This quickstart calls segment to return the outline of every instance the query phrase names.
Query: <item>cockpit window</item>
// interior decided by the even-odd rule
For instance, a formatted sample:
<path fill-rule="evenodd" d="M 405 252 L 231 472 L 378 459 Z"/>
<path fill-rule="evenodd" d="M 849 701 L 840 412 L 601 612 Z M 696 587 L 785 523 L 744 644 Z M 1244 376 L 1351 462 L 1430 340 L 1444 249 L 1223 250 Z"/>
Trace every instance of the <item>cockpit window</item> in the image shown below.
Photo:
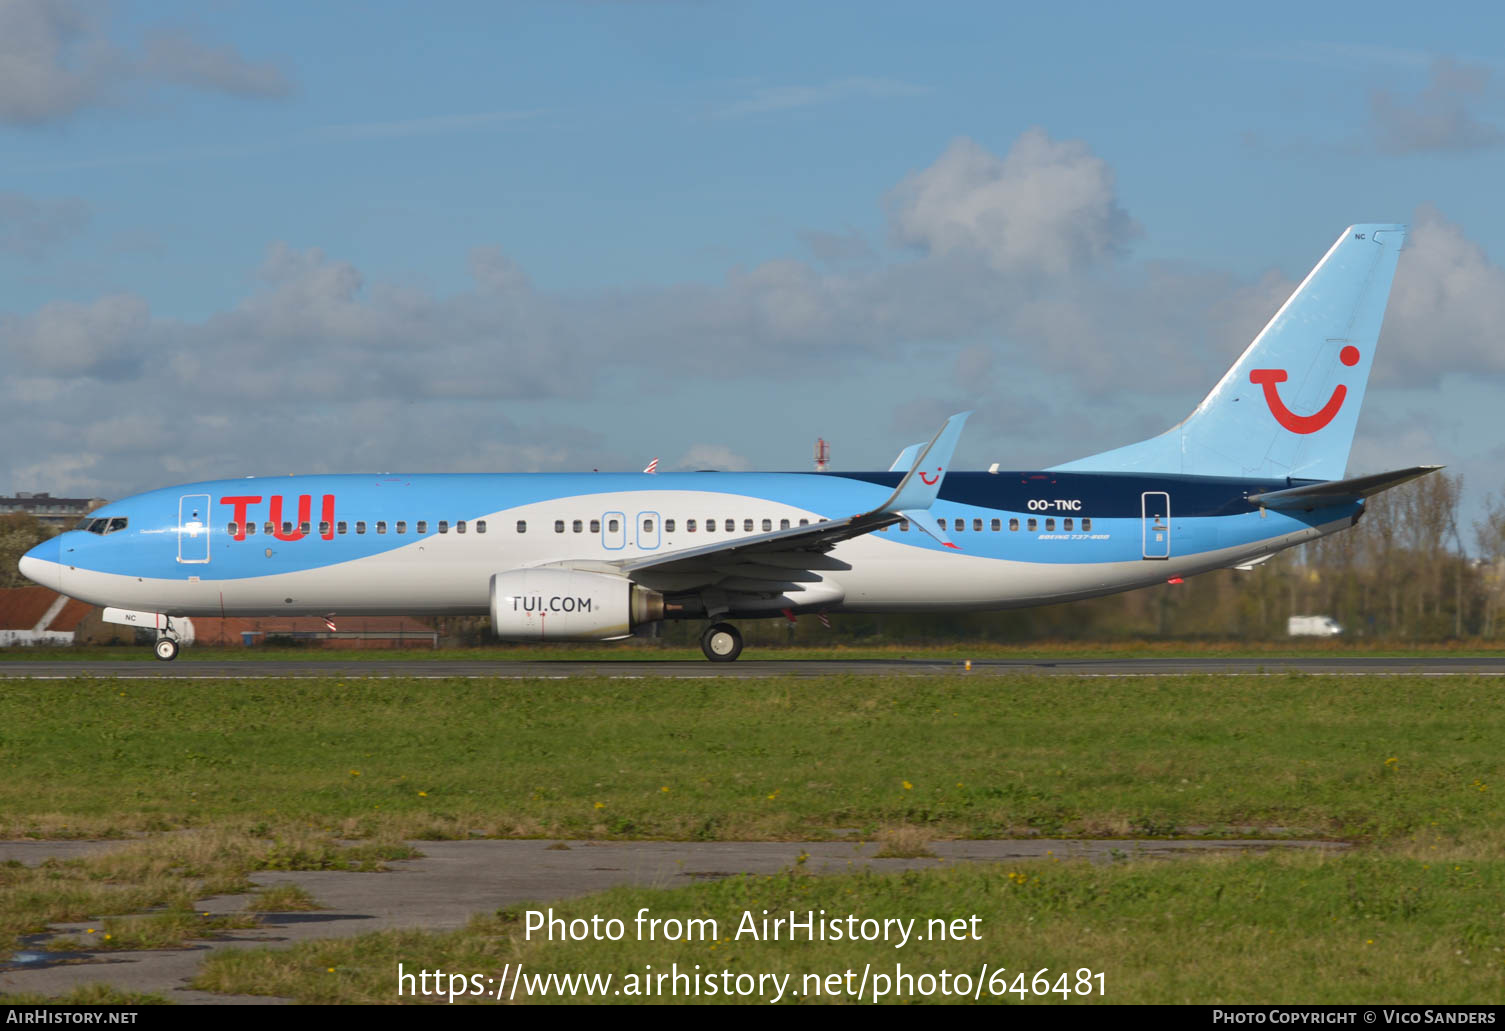
<path fill-rule="evenodd" d="M 74 528 L 100 535 L 112 533 L 126 528 L 128 524 L 127 517 L 114 517 L 112 518 L 94 518 L 83 520 Z"/>

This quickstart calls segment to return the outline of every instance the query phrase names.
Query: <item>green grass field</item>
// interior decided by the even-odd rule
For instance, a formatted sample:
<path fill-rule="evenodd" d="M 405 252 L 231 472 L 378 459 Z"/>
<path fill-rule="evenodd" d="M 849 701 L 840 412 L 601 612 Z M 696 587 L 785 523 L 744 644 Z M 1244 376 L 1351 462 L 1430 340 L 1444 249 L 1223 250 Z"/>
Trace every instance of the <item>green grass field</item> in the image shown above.
<path fill-rule="evenodd" d="M 163 905 L 180 911 L 204 885 L 225 886 L 259 868 L 348 862 L 331 837 L 367 838 L 385 856 L 399 838 L 494 836 L 698 839 L 972 837 L 1034 835 L 1327 837 L 1355 845 L 1341 853 L 1206 858 L 1117 864 L 1039 863 L 885 876 L 740 878 L 671 891 L 624 889 L 555 906 L 569 914 L 708 914 L 730 921 L 744 908 L 810 908 L 878 915 L 980 915 L 984 941 L 912 944 L 908 949 L 754 942 L 552 944 L 522 940 L 516 913 L 485 915 L 455 934 L 394 933 L 213 959 L 199 979 L 210 990 L 287 995 L 309 1001 L 395 1001 L 395 962 L 496 976 L 502 963 L 524 962 L 531 972 L 617 971 L 676 963 L 800 974 L 901 959 L 911 971 L 992 966 L 1105 971 L 1108 1001 L 1495 1001 L 1505 970 L 1505 812 L 1497 800 L 1505 767 L 1505 704 L 1497 678 L 1324 676 L 1101 678 L 956 676 L 918 678 L 828 677 L 742 681 L 394 679 L 0 681 L 0 837 L 95 837 L 154 832 L 124 859 L 54 864 L 51 873 L 0 868 L 11 933 L 53 920 Z M 192 932 L 182 917 L 118 926 L 145 942 Z"/>
<path fill-rule="evenodd" d="M 954 676 L 923 678 L 846 677 L 755 680 L 518 680 L 315 679 L 252 681 L 6 681 L 0 693 L 0 836 L 96 836 L 214 825 L 269 829 L 314 827 L 351 835 L 397 834 L 411 837 L 534 836 L 748 839 L 824 837 L 896 824 L 920 825 L 939 836 L 1235 834 L 1391 838 L 1434 825 L 1461 834 L 1497 814 L 1505 719 L 1498 680 L 1466 677 L 1042 678 Z"/>

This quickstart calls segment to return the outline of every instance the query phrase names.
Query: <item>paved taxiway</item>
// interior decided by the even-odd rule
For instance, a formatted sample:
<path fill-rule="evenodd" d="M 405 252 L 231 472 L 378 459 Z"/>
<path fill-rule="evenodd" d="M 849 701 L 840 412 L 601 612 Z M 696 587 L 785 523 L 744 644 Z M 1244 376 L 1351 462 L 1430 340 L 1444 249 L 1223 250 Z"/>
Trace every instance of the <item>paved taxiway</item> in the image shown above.
<path fill-rule="evenodd" d="M 1287 840 L 1034 840 L 932 841 L 933 859 L 876 859 L 877 844 L 853 842 L 627 842 L 512 840 L 416 842 L 424 858 L 390 863 L 391 871 L 381 874 L 328 871 L 263 871 L 250 876 L 258 885 L 298 884 L 326 908 L 311 913 L 264 914 L 261 928 L 239 931 L 183 949 L 81 953 L 64 963 L 47 964 L 40 942 L 33 942 L 22 962 L 0 955 L 0 993 L 64 994 L 83 984 L 103 982 L 127 991 L 156 992 L 182 1003 L 278 1002 L 282 1000 L 210 994 L 185 987 L 210 951 L 261 946 L 284 947 L 306 940 L 345 937 L 391 928 L 453 929 L 464 925 L 472 915 L 523 902 L 556 900 L 588 894 L 624 883 L 670 888 L 738 873 L 766 874 L 792 867 L 804 852 L 802 868 L 813 873 L 837 873 L 865 866 L 881 871 L 935 868 L 958 862 L 1000 863 L 1018 859 L 1079 858 L 1105 862 L 1116 856 L 1159 859 L 1218 851 L 1264 851 L 1274 848 L 1345 848 L 1342 843 Z M 32 865 L 51 857 L 68 858 L 121 846 L 120 842 L 42 842 L 0 842 L 0 863 L 13 860 Z M 220 896 L 198 902 L 198 911 L 219 914 L 243 912 L 247 896 Z M 54 929 L 82 939 L 89 924 L 54 925 Z M 601 913 L 629 921 L 632 913 Z"/>
<path fill-rule="evenodd" d="M 567 678 L 591 676 L 625 679 L 651 677 L 740 679 L 779 676 L 886 675 L 919 677 L 965 672 L 964 660 L 912 659 L 748 659 L 724 664 L 698 660 L 664 661 L 594 661 L 354 660 L 221 660 L 217 658 L 160 663 L 153 661 L 0 661 L 0 678 L 59 678 L 93 676 L 152 679 L 357 677 L 476 678 Z M 972 675 L 1155 676 L 1207 674 L 1256 675 L 1291 673 L 1342 675 L 1505 675 L 1505 657 L 1337 657 L 1030 659 L 973 659 Z"/>

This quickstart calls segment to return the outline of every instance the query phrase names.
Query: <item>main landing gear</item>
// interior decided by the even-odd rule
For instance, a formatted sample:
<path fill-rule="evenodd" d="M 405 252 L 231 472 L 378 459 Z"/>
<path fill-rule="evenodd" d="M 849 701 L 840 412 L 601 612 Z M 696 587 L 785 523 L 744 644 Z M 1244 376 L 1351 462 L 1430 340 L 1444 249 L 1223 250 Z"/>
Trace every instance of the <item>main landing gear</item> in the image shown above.
<path fill-rule="evenodd" d="M 158 637 L 154 644 L 154 652 L 157 659 L 163 661 L 173 661 L 177 656 L 180 649 L 180 636 L 172 621 L 169 616 L 165 621 L 165 627 L 158 630 Z"/>
<path fill-rule="evenodd" d="M 714 662 L 731 662 L 738 658 L 743 648 L 743 642 L 741 634 L 733 625 L 725 623 L 715 623 L 706 628 L 701 637 L 701 647 L 707 659 Z"/>

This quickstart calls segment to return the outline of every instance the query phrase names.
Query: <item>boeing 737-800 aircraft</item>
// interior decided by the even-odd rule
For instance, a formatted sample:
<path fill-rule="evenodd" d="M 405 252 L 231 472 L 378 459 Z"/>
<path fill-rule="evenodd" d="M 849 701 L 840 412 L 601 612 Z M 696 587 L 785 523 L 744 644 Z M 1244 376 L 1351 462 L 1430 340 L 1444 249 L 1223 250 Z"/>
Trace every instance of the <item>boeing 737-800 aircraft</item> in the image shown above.
<path fill-rule="evenodd" d="M 1350 226 L 1189 418 L 1157 437 L 1040 472 L 953 472 L 949 467 L 966 415 L 953 416 L 931 440 L 905 448 L 887 472 L 430 475 L 344 475 L 216 480 L 157 490 L 109 504 L 21 558 L 20 570 L 34 581 L 105 609 L 106 620 L 155 629 L 158 658 L 177 656 L 180 617 L 234 615 L 489 614 L 495 634 L 511 640 L 612 640 L 666 619 L 705 619 L 702 648 L 711 661 L 735 660 L 743 644 L 730 619 L 814 612 L 952 610 L 1021 607 L 1108 594 L 1265 558 L 1275 552 L 1354 525 L 1366 497 L 1437 468 L 1425 466 L 1345 480 L 1347 459 L 1405 229 L 1397 224 Z"/>

